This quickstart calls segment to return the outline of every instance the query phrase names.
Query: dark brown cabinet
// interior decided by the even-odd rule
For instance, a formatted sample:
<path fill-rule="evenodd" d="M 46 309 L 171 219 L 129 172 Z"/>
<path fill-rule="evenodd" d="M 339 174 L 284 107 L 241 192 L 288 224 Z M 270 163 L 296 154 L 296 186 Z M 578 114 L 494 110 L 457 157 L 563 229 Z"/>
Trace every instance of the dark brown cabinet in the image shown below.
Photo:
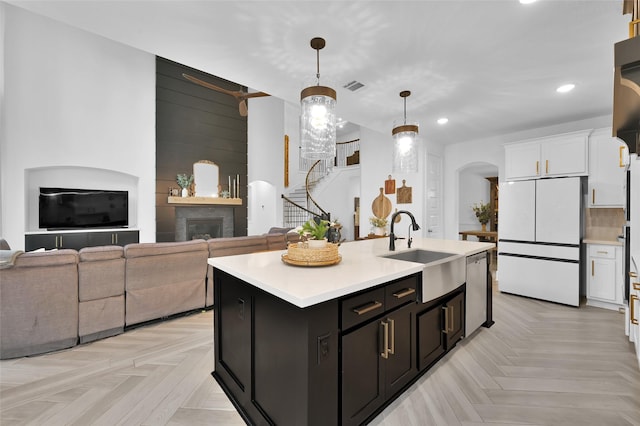
<path fill-rule="evenodd" d="M 417 314 L 418 354 L 418 366 L 420 370 L 427 368 L 437 360 L 447 351 L 454 347 L 457 342 L 464 336 L 464 328 L 465 322 L 464 311 L 465 295 L 464 291 L 459 291 L 454 294 L 440 300 L 432 305 L 427 309 Z"/>
<path fill-rule="evenodd" d="M 117 245 L 124 246 L 131 243 L 137 243 L 139 240 L 139 231 L 135 230 L 128 230 L 126 231 L 101 231 L 45 233 L 37 234 L 29 234 L 25 235 L 25 250 L 30 251 L 42 248 L 47 250 L 56 249 L 72 249 L 79 250 L 85 247 L 89 247 L 105 245 Z"/>
<path fill-rule="evenodd" d="M 415 360 L 415 298 L 416 278 L 408 280 L 400 280 L 379 288 L 349 299 L 343 303 L 343 323 L 353 324 L 354 320 L 349 312 L 361 315 L 370 315 L 374 312 L 378 312 L 378 317 L 342 335 L 342 359 L 341 380 L 342 402 L 342 425 L 356 425 L 361 424 L 414 378 L 418 373 Z"/>
<path fill-rule="evenodd" d="M 215 368 L 212 374 L 232 401 L 248 424 L 265 425 L 360 425 L 369 422 L 454 345 L 464 335 L 464 285 L 455 291 L 427 303 L 416 302 L 416 290 L 421 287 L 422 273 L 416 274 L 389 282 L 361 292 L 302 308 L 296 306 L 214 267 L 216 305 L 214 322 Z"/>

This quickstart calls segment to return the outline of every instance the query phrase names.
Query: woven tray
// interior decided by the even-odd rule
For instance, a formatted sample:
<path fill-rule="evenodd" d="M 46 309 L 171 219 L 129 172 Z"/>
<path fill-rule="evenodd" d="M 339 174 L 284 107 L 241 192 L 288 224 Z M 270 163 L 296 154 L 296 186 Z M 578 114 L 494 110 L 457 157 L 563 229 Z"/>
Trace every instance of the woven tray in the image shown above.
<path fill-rule="evenodd" d="M 288 264 L 300 266 L 325 266 L 340 263 L 341 257 L 338 252 L 338 245 L 336 244 L 329 243 L 323 248 L 308 248 L 307 243 L 293 243 L 288 246 L 287 253 L 282 255 L 282 261 Z"/>

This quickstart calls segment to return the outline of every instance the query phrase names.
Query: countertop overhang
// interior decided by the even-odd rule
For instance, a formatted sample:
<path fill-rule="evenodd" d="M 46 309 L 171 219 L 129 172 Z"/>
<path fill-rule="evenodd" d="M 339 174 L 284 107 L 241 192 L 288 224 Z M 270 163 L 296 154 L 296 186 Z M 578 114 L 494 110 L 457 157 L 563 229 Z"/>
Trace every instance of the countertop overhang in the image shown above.
<path fill-rule="evenodd" d="M 219 269 L 296 306 L 304 308 L 373 287 L 386 282 L 424 271 L 424 264 L 386 258 L 382 256 L 394 253 L 388 250 L 389 242 L 388 238 L 376 239 L 343 243 L 338 250 L 342 258 L 341 262 L 333 266 L 307 267 L 287 265 L 280 258 L 287 251 L 274 251 L 232 256 L 209 258 L 208 263 L 215 268 Z M 496 244 L 467 241 L 414 238 L 411 249 L 406 249 L 406 240 L 397 240 L 395 253 L 399 252 L 417 249 L 446 252 L 464 256 L 468 256 L 492 249 Z"/>

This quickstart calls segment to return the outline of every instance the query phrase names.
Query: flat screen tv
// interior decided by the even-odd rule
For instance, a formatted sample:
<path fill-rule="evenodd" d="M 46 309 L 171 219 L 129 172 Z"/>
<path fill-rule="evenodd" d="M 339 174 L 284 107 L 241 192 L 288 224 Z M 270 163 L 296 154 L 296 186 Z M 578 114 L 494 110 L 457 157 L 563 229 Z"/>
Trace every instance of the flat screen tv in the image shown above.
<path fill-rule="evenodd" d="M 128 192 L 119 190 L 101 190 L 58 188 L 49 188 L 41 187 L 39 195 L 39 228 L 56 229 L 104 228 L 128 227 Z"/>

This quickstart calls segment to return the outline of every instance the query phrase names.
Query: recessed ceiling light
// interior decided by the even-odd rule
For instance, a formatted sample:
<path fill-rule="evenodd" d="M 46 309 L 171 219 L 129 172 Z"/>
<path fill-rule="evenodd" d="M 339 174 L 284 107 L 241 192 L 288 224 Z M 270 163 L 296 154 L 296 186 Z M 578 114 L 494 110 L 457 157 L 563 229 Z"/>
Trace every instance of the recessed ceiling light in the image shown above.
<path fill-rule="evenodd" d="M 448 118 L 444 117 L 437 119 L 437 123 L 441 125 L 443 125 L 447 123 L 449 121 Z"/>
<path fill-rule="evenodd" d="M 565 84 L 560 86 L 555 90 L 559 93 L 565 93 L 569 92 L 575 88 L 575 85 L 573 84 Z"/>
<path fill-rule="evenodd" d="M 518 1 L 522 4 L 530 4 L 535 2 L 537 0 L 520 0 Z"/>

